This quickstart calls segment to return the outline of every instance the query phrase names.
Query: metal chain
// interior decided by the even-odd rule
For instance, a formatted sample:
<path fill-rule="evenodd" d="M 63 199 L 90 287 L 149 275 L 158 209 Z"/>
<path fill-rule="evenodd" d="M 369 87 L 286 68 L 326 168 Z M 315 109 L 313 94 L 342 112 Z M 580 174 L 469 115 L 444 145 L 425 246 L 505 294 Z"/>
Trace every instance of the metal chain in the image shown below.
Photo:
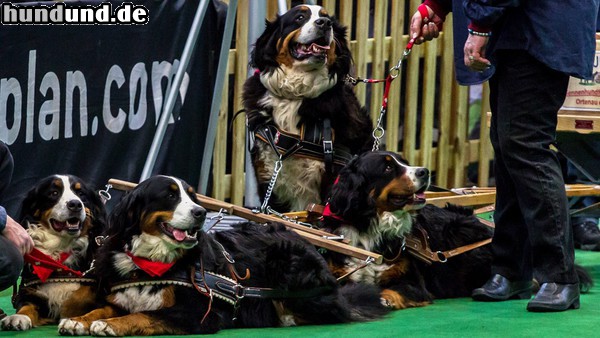
<path fill-rule="evenodd" d="M 262 213 L 266 213 L 269 201 L 272 193 L 280 171 L 281 171 L 283 162 L 281 154 L 278 159 L 275 163 L 275 165 L 272 176 L 267 188 L 263 202 L 261 206 L 260 210 Z"/>

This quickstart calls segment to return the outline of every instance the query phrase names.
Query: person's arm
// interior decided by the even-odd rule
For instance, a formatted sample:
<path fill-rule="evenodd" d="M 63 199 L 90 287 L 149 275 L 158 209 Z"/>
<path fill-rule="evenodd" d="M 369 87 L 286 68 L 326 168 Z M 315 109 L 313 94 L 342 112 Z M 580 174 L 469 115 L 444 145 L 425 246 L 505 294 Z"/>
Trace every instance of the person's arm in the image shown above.
<path fill-rule="evenodd" d="M 481 72 L 491 66 L 491 62 L 487 58 L 486 53 L 486 49 L 489 39 L 493 33 L 492 28 L 497 21 L 502 17 L 507 9 L 511 7 L 516 7 L 520 5 L 521 0 L 464 0 L 463 5 L 465 14 L 470 20 L 468 27 L 469 34 L 464 46 L 464 64 L 472 70 Z"/>
<path fill-rule="evenodd" d="M 447 14 L 451 12 L 452 4 L 452 0 L 425 0 L 418 8 L 411 18 L 410 31 L 410 35 L 416 44 L 420 44 L 438 37 Z"/>
<path fill-rule="evenodd" d="M 16 246 L 23 255 L 30 252 L 33 248 L 34 244 L 33 241 L 25 229 L 18 223 L 8 216 L 4 207 L 0 206 L 0 235 L 4 236 Z"/>

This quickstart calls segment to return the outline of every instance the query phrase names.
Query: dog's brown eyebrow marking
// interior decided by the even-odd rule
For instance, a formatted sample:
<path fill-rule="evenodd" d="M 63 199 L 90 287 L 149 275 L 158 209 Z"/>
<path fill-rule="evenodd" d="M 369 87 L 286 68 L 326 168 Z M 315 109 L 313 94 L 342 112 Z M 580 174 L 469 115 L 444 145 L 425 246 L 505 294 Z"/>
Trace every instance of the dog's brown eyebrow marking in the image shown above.
<path fill-rule="evenodd" d="M 178 191 L 178 187 L 177 184 L 173 184 L 175 183 L 171 184 L 170 184 L 169 188 L 174 191 Z"/>
<path fill-rule="evenodd" d="M 57 186 L 57 187 L 61 188 L 63 187 L 63 183 L 62 180 L 57 178 L 58 179 L 53 180 L 53 185 Z"/>
<path fill-rule="evenodd" d="M 325 8 L 321 8 L 319 12 L 319 16 L 329 16 L 329 15 L 326 9 Z"/>
<path fill-rule="evenodd" d="M 74 186 L 74 189 L 77 190 L 81 190 L 82 186 L 81 188 L 81 183 L 77 182 Z"/>
<path fill-rule="evenodd" d="M 189 194 L 193 194 L 194 193 L 194 189 L 192 187 L 188 187 L 187 191 Z"/>
<path fill-rule="evenodd" d="M 392 161 L 392 157 L 390 155 L 386 155 L 385 157 L 386 161 Z"/>

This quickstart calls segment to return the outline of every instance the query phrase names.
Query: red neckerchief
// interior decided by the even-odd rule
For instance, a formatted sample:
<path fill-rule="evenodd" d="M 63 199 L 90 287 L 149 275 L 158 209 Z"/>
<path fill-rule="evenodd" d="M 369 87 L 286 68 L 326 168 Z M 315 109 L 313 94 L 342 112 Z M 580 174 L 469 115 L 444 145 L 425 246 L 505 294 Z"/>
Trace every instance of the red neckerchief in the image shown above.
<path fill-rule="evenodd" d="M 342 217 L 336 214 L 331 211 L 329 202 L 327 202 L 324 208 L 322 215 L 324 217 L 328 217 L 333 218 L 339 221 L 343 222 L 344 220 Z M 336 185 L 339 181 L 340 178 L 338 174 L 333 184 L 334 185 Z"/>
<path fill-rule="evenodd" d="M 175 264 L 175 262 L 167 263 L 151 261 L 151 260 L 145 258 L 132 255 L 128 250 L 126 253 L 132 260 L 134 264 L 149 275 L 153 277 L 159 277 L 163 275 L 167 271 Z"/>
<path fill-rule="evenodd" d="M 71 254 L 65 252 L 61 253 L 58 261 L 47 255 L 35 248 L 31 252 L 23 256 L 25 261 L 31 265 L 33 269 L 33 273 L 44 283 L 54 271 L 64 271 L 72 273 L 78 277 L 82 277 L 82 272 L 74 270 L 62 264 Z"/>

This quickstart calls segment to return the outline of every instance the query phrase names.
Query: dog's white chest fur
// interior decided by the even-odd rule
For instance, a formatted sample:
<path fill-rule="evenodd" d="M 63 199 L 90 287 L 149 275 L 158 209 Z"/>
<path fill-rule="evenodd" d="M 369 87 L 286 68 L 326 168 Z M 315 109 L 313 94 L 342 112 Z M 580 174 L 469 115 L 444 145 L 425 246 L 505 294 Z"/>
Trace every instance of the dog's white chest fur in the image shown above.
<path fill-rule="evenodd" d="M 116 293 L 113 301 L 115 304 L 131 313 L 136 313 L 140 312 L 157 310 L 163 307 L 163 294 L 164 290 L 153 290 L 153 286 L 146 286 L 142 287 L 132 287 Z"/>
<path fill-rule="evenodd" d="M 261 82 L 267 87 L 268 91 L 259 103 L 263 106 L 272 107 L 272 120 L 280 130 L 293 134 L 300 135 L 300 130 L 298 126 L 300 119 L 298 111 L 303 99 L 316 97 L 335 85 L 337 81 L 335 77 L 330 78 L 326 68 L 311 72 L 298 72 L 294 69 L 283 66 L 273 72 L 261 75 Z M 309 203 L 321 203 L 320 197 L 322 177 L 326 168 L 322 161 L 292 156 L 284 160 L 282 169 L 279 174 L 274 190 L 280 202 L 290 205 L 291 210 L 304 210 Z M 259 159 L 264 165 L 261 171 L 257 173 L 262 181 L 270 181 L 278 156 L 269 145 L 259 142 Z"/>
<path fill-rule="evenodd" d="M 59 319 L 61 307 L 64 302 L 70 297 L 72 293 L 79 289 L 82 286 L 78 283 L 47 282 L 43 284 L 37 289 L 37 293 L 44 297 L 48 298 L 49 313 L 49 317 L 55 319 Z"/>

